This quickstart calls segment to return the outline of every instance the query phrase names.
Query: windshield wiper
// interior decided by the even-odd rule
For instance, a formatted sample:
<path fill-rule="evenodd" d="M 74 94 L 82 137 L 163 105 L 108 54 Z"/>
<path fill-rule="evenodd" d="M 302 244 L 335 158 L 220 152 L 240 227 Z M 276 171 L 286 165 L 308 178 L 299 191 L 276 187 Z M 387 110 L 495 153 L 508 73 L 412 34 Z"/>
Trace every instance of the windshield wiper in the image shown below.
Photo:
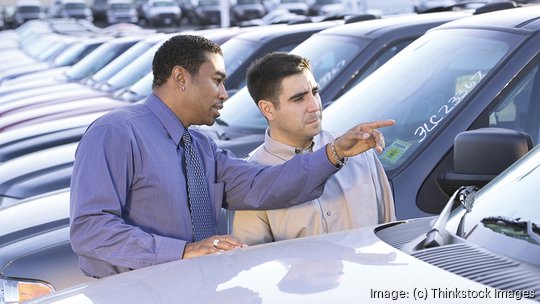
<path fill-rule="evenodd" d="M 445 228 L 450 216 L 456 197 L 458 197 L 462 205 L 466 208 L 467 212 L 470 212 L 474 202 L 474 197 L 478 188 L 474 186 L 464 186 L 457 189 L 449 200 L 432 227 L 426 234 L 426 236 L 423 242 L 423 248 L 435 247 L 445 244 L 445 239 L 449 236 Z"/>
<path fill-rule="evenodd" d="M 540 229 L 539 225 L 530 221 L 519 218 L 512 219 L 507 217 L 499 216 L 493 216 L 487 217 L 481 220 L 485 227 L 490 229 L 495 232 L 500 233 L 507 236 L 520 239 L 525 240 L 531 243 L 535 243 L 540 245 Z"/>

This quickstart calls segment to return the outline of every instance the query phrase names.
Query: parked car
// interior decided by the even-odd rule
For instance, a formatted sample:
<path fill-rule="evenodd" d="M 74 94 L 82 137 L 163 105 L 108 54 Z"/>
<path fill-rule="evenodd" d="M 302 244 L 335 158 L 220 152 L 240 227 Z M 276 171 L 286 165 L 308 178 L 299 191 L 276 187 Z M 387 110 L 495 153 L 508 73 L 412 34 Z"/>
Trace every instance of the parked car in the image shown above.
<path fill-rule="evenodd" d="M 278 8 L 283 8 L 288 10 L 289 12 L 294 13 L 300 15 L 309 15 L 309 7 L 307 3 L 303 0 L 279 0 Z"/>
<path fill-rule="evenodd" d="M 142 7 L 143 11 L 144 19 L 150 26 L 161 25 L 167 26 L 176 25 L 180 25 L 181 20 L 182 16 L 182 12 L 176 2 L 172 0 L 148 0 Z"/>
<path fill-rule="evenodd" d="M 358 83 L 413 41 L 430 29 L 449 21 L 469 16 L 471 13 L 455 12 L 447 12 L 422 15 L 415 15 L 386 18 L 341 25 L 327 29 L 315 34 L 292 50 L 292 53 L 306 57 L 311 61 L 314 76 L 319 86 L 319 93 L 324 107 L 329 105 L 348 90 L 347 83 Z M 217 142 L 220 147 L 229 149 L 240 157 L 244 157 L 264 141 L 264 133 L 267 126 L 266 120 L 250 96 L 244 81 L 238 86 L 242 88 L 225 103 L 219 121 L 211 127 L 201 127 Z"/>
<path fill-rule="evenodd" d="M 534 303 L 540 299 L 540 210 L 537 201 L 537 182 L 540 178 L 540 146 L 536 148 L 477 193 L 471 186 L 460 188 L 446 206 L 456 203 L 464 205 L 451 214 L 443 211 L 437 218 L 431 217 L 394 222 L 340 232 L 257 245 L 211 255 L 152 266 L 88 282 L 73 288 L 30 301 L 29 303 L 132 303 L 136 302 L 171 303 L 180 300 L 190 303 L 293 303 L 297 302 L 332 303 L 417 302 L 438 303 L 447 301 L 465 303 Z M 481 153 L 464 153 L 459 155 L 457 161 L 466 163 L 481 161 L 461 180 L 467 185 L 466 177 L 475 178 L 491 169 L 489 164 L 482 161 L 485 157 L 505 161 L 504 153 L 499 154 L 483 149 L 482 145 L 493 145 L 498 147 L 522 150 L 524 136 L 513 137 L 520 132 L 510 131 L 512 138 L 506 138 L 507 132 L 485 132 L 486 137 L 475 134 L 461 134 L 456 141 L 456 149 L 463 147 L 471 152 L 480 147 Z M 12 294 L 19 294 L 15 284 L 44 283 L 11 279 L 9 287 Z M 67 233 L 60 223 L 67 222 L 67 210 L 64 216 L 57 219 L 56 229 L 47 232 Z M 18 205 L 3 211 L 7 220 L 13 219 Z M 433 231 L 445 236 L 440 238 L 433 237 Z M 440 244 L 428 241 L 432 239 L 440 240 Z M 33 207 L 46 209 L 32 202 Z M 57 199 L 54 206 L 60 207 Z"/>
<path fill-rule="evenodd" d="M 15 26 L 19 26 L 25 22 L 29 20 L 40 19 L 44 19 L 45 15 L 40 0 L 18 0 L 15 5 L 15 8 L 13 17 L 15 24 Z"/>
<path fill-rule="evenodd" d="M 222 45 L 224 56 L 225 66 L 227 70 L 227 80 L 225 84 L 229 96 L 232 96 L 245 85 L 245 80 L 246 70 L 253 61 L 267 53 L 274 51 L 283 51 L 288 52 L 315 33 L 328 28 L 342 24 L 344 21 L 325 21 L 327 22 L 292 25 L 272 25 L 264 27 L 259 27 L 246 33 L 241 34 L 234 37 Z"/>
<path fill-rule="evenodd" d="M 106 12 L 107 22 L 109 24 L 124 23 L 122 22 L 129 23 L 136 23 L 140 20 L 132 0 L 109 0 L 107 4 L 107 8 Z"/>
<path fill-rule="evenodd" d="M 197 23 L 204 26 L 209 25 L 219 25 L 221 22 L 221 17 L 220 4 L 219 0 L 195 0 L 194 11 L 195 18 Z"/>
<path fill-rule="evenodd" d="M 329 15 L 335 13 L 341 13 L 345 11 L 346 7 L 342 0 L 314 0 L 309 7 L 309 14 L 313 16 L 320 16 Z"/>
<path fill-rule="evenodd" d="M 91 9 L 87 5 L 85 0 L 56 0 L 51 3 L 49 9 L 49 17 L 61 18 L 65 18 L 84 19 L 90 22 L 93 22 L 93 15 Z"/>
<path fill-rule="evenodd" d="M 81 37 L 75 40 L 55 56 L 47 61 L 43 62 L 43 61 L 12 68 L 0 73 L 0 83 L 32 73 L 48 70 L 54 70 L 58 68 L 62 68 L 67 66 L 71 66 L 75 64 L 106 41 L 112 38 L 108 36 L 100 36 L 91 38 Z"/>
<path fill-rule="evenodd" d="M 261 18 L 267 13 L 265 8 L 263 5 L 261 0 L 236 0 L 235 4 L 231 5 L 230 16 L 232 24 L 237 24 L 244 21 Z"/>
<path fill-rule="evenodd" d="M 100 83 L 111 77 L 121 69 L 133 61 L 155 44 L 162 37 L 161 33 L 147 38 L 134 37 L 137 39 L 129 38 L 113 39 L 108 41 L 70 68 L 65 70 L 53 70 L 45 71 L 23 76 L 3 82 L 0 88 L 0 104 L 11 101 L 29 97 L 39 95 L 43 95 L 43 91 L 39 94 L 34 89 L 47 87 L 67 83 L 83 82 L 90 86 L 94 86 L 98 83 Z"/>

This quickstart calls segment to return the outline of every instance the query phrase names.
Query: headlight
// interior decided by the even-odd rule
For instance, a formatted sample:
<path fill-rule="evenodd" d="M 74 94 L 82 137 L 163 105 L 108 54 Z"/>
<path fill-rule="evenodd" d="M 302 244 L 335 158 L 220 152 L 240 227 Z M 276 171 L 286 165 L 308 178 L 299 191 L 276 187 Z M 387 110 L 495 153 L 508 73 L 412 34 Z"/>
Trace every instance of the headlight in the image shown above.
<path fill-rule="evenodd" d="M 18 303 L 26 301 L 42 296 L 47 295 L 55 291 L 53 287 L 49 284 L 44 282 L 20 279 L 11 279 L 3 277 L 0 277 L 0 303 Z"/>

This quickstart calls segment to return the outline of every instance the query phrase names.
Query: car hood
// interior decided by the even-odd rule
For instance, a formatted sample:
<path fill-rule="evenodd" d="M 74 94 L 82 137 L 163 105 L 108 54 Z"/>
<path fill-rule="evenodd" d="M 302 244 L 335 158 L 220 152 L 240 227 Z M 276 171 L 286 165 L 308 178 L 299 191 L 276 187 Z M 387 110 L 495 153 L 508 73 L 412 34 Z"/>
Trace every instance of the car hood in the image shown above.
<path fill-rule="evenodd" d="M 495 293 L 493 289 L 428 264 L 397 250 L 378 239 L 374 233 L 375 226 L 336 233 L 253 246 L 187 260 L 176 261 L 105 278 L 39 299 L 35 303 L 170 303 L 181 299 L 187 303 L 257 303 L 261 302 L 278 303 L 369 303 L 375 301 L 391 301 L 393 297 L 408 302 L 428 296 L 435 290 L 471 290 Z M 460 303 L 468 303 L 467 299 L 461 299 Z M 507 304 L 510 299 L 504 299 Z"/>

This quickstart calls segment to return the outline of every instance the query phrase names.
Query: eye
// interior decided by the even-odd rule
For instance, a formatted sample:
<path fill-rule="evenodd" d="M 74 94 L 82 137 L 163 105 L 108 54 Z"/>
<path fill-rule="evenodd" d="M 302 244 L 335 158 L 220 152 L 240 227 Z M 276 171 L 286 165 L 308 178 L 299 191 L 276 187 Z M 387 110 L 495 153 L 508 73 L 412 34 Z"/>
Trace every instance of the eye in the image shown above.
<path fill-rule="evenodd" d="M 317 95 L 319 92 L 319 87 L 316 87 L 312 89 L 312 93 L 313 95 Z"/>

